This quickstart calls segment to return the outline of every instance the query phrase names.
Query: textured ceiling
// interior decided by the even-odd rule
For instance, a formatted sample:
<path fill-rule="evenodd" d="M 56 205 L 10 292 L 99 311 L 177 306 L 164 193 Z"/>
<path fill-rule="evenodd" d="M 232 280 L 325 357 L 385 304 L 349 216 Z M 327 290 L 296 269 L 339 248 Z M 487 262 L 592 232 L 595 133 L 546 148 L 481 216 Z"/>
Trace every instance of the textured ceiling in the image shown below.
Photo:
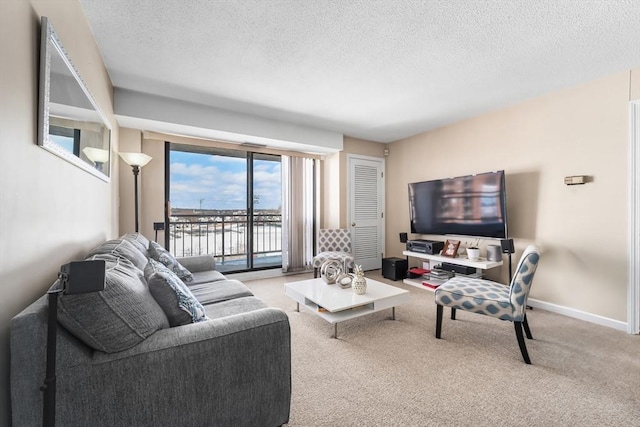
<path fill-rule="evenodd" d="M 640 66 L 640 1 L 634 0 L 285 0 L 81 0 L 114 86 L 203 104 L 247 114 L 338 132 L 346 135 L 386 143 L 605 75 Z"/>

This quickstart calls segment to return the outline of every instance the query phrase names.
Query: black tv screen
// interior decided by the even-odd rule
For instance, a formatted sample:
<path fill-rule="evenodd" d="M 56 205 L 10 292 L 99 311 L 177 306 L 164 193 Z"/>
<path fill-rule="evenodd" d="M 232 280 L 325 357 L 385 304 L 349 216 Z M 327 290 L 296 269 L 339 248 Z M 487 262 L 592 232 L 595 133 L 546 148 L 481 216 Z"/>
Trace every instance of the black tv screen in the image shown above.
<path fill-rule="evenodd" d="M 504 170 L 486 173 L 443 179 L 412 183 L 408 184 L 411 227 L 411 232 L 417 234 L 436 234 L 440 235 L 449 234 L 495 238 L 507 238 L 506 200 L 505 177 Z"/>

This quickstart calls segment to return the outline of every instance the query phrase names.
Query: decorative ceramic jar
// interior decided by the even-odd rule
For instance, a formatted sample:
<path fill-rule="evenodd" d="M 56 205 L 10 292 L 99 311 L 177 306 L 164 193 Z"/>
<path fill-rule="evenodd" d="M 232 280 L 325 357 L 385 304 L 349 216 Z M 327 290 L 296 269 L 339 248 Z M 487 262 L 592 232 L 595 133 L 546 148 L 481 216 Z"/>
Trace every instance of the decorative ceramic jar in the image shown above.
<path fill-rule="evenodd" d="M 352 286 L 353 292 L 359 295 L 365 294 L 367 289 L 367 285 L 366 280 L 364 276 L 364 272 L 361 266 L 356 266 L 354 270 L 355 276 L 352 281 Z"/>
<path fill-rule="evenodd" d="M 334 284 L 342 272 L 342 267 L 340 262 L 336 260 L 326 260 L 322 265 L 320 269 L 320 274 L 322 279 L 328 284 Z"/>
<path fill-rule="evenodd" d="M 467 255 L 469 260 L 478 260 L 480 256 L 480 249 L 478 248 L 467 248 Z"/>

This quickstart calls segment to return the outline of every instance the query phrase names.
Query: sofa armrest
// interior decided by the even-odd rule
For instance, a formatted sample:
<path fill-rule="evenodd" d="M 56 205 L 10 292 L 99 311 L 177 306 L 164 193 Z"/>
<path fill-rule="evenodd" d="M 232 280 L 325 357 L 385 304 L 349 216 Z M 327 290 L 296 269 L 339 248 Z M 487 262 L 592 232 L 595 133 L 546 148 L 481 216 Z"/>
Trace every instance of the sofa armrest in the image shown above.
<path fill-rule="evenodd" d="M 135 347 L 122 352 L 109 354 L 96 352 L 89 365 L 58 373 L 59 397 L 60 407 L 67 408 L 74 413 L 67 418 L 80 425 L 151 425 L 164 426 L 187 425 L 232 425 L 236 426 L 281 425 L 288 421 L 291 395 L 291 361 L 290 330 L 288 318 L 283 311 L 275 308 L 264 308 L 252 311 L 189 325 L 160 330 Z M 87 408 L 87 401 L 96 403 Z"/>
<path fill-rule="evenodd" d="M 201 255 L 195 256 L 181 257 L 177 258 L 178 262 L 182 265 L 188 270 L 193 273 L 207 271 L 211 270 L 215 270 L 216 266 L 214 257 L 211 255 Z"/>

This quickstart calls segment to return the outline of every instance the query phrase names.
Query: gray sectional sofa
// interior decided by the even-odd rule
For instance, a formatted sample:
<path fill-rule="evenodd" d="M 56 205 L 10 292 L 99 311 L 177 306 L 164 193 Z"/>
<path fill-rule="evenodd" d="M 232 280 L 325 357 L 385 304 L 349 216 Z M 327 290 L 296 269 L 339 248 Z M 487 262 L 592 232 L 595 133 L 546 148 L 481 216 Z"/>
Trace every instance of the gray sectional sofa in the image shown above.
<path fill-rule="evenodd" d="M 215 269 L 215 260 L 209 256 L 180 258 L 178 266 L 165 263 L 170 256 L 157 245 L 136 233 L 106 242 L 87 254 L 87 259 L 104 260 L 106 267 L 105 291 L 88 294 L 60 295 L 58 310 L 56 423 L 62 426 L 277 426 L 288 422 L 291 392 L 291 363 L 290 330 L 287 315 L 281 310 L 268 307 L 241 282 L 227 279 Z M 42 393 L 40 389 L 45 376 L 47 300 L 44 295 L 12 319 L 10 335 L 12 420 L 14 426 L 42 426 Z"/>

